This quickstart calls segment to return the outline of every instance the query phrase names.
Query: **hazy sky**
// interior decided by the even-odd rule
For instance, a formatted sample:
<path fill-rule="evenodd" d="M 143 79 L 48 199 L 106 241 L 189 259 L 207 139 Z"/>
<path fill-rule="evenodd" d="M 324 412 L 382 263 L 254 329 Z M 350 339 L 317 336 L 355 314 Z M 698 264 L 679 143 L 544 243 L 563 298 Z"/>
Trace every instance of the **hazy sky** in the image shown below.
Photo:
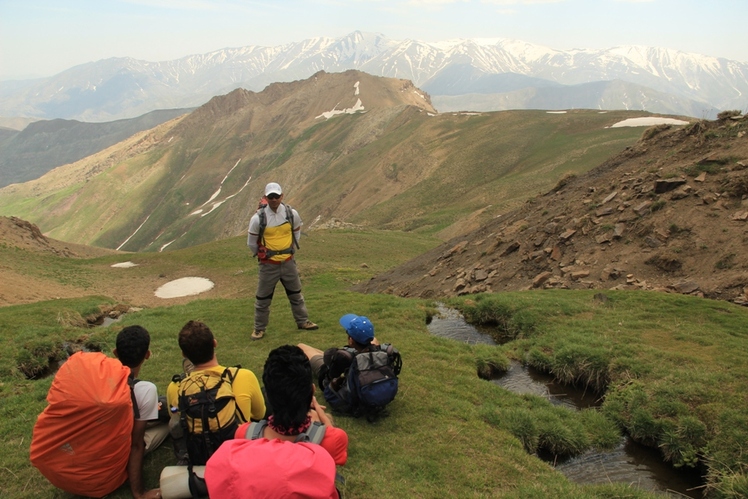
<path fill-rule="evenodd" d="M 748 0 L 317 0 L 0 0 L 0 80 L 50 76 L 78 64 L 114 57 L 126 56 L 149 61 L 163 61 L 225 48 L 253 45 L 272 46 L 322 36 L 337 38 L 356 30 L 380 33 L 393 40 L 413 39 L 432 42 L 455 38 L 513 38 L 562 50 L 576 48 L 605 48 L 620 45 L 644 45 L 662 47 L 748 62 Z"/>

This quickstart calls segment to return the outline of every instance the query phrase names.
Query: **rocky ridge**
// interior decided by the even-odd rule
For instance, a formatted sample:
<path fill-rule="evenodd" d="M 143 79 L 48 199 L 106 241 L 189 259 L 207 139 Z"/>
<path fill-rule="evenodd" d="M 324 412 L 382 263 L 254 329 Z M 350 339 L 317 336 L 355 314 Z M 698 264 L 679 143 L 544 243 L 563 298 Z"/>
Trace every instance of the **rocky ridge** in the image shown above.
<path fill-rule="evenodd" d="M 640 289 L 691 294 L 748 305 L 748 118 L 738 112 L 722 112 L 716 121 L 700 121 L 684 127 L 661 125 L 647 128 L 639 142 L 582 176 L 562 179 L 552 191 L 527 201 L 525 205 L 496 219 L 470 234 L 455 238 L 410 262 L 354 287 L 361 292 L 384 292 L 402 296 L 434 298 L 478 293 L 552 288 L 575 289 Z"/>

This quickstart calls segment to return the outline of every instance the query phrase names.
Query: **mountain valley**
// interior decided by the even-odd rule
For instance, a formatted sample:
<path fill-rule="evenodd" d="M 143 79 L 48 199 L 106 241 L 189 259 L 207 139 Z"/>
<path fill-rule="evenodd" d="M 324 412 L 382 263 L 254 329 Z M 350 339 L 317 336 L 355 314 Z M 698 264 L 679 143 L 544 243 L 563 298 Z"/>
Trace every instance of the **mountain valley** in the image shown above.
<path fill-rule="evenodd" d="M 306 230 L 335 219 L 372 228 L 414 231 L 435 234 L 444 240 L 475 229 L 533 195 L 548 190 L 564 175 L 585 172 L 632 144 L 641 136 L 641 128 L 611 127 L 623 119 L 650 116 L 641 112 L 570 111 L 562 114 L 539 111 L 511 111 L 496 113 L 436 113 L 427 94 L 406 80 L 375 77 L 355 71 L 337 74 L 319 73 L 304 81 L 273 84 L 260 93 L 238 90 L 216 98 L 191 113 L 138 134 L 117 145 L 27 183 L 8 186 L 0 190 L 0 214 L 18 217 L 36 224 L 49 237 L 70 242 L 131 251 L 157 251 L 175 249 L 242 234 L 266 182 L 279 181 L 287 192 L 286 201 L 302 212 Z"/>

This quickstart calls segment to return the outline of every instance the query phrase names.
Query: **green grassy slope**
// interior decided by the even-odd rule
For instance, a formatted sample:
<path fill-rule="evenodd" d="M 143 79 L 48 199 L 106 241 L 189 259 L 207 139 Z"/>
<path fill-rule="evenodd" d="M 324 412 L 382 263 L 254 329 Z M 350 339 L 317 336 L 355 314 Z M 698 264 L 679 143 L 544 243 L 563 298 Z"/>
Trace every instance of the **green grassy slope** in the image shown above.
<path fill-rule="evenodd" d="M 83 173 L 62 184 L 60 171 L 39 180 L 0 191 L 0 214 L 17 216 L 37 224 L 45 234 L 60 240 L 132 251 L 157 251 L 168 244 L 170 251 L 243 233 L 266 181 L 279 181 L 287 191 L 286 202 L 299 209 L 307 223 L 335 218 L 376 228 L 415 230 L 448 238 L 470 230 L 556 184 L 564 174 L 585 172 L 639 139 L 641 128 L 606 128 L 620 120 L 645 114 L 640 112 L 571 111 L 565 115 L 535 111 L 433 115 L 414 107 L 398 106 L 288 126 L 257 125 L 255 108 L 231 109 L 230 114 L 192 114 L 171 129 L 159 128 L 124 150 L 81 160 L 76 166 Z"/>
<path fill-rule="evenodd" d="M 61 342 L 79 340 L 111 352 L 117 331 L 125 325 L 139 323 L 151 331 L 153 355 L 140 373 L 163 389 L 181 364 L 175 336 L 187 319 L 202 319 L 217 333 L 219 359 L 227 365 L 239 363 L 259 374 L 268 352 L 279 344 L 304 342 L 323 348 L 345 340 L 337 319 L 345 313 L 365 314 L 373 320 L 378 338 L 395 344 L 404 356 L 401 391 L 390 407 L 389 416 L 375 424 L 340 416 L 335 422 L 350 434 L 350 462 L 341 470 L 347 481 L 342 492 L 350 498 L 397 497 L 655 497 L 625 485 L 576 486 L 530 453 L 536 446 L 576 452 L 589 446 L 607 447 L 617 442 L 616 423 L 631 430 L 633 420 L 663 431 L 685 450 L 690 438 L 704 438 L 730 453 L 744 443 L 741 425 L 745 420 L 745 384 L 748 311 L 738 307 L 677 295 L 616 292 L 606 304 L 597 304 L 588 292 L 525 292 L 456 300 L 465 311 L 476 310 L 475 320 L 503 319 L 520 339 L 503 347 L 472 346 L 430 336 L 424 324 L 434 305 L 428 301 L 347 292 L 348 287 L 433 247 L 437 240 L 422 235 L 379 231 L 316 231 L 305 237 L 298 258 L 311 318 L 321 326 L 317 332 L 298 332 L 282 293 L 277 294 L 266 339 L 250 342 L 255 265 L 248 264 L 241 237 L 168 253 L 136 255 L 147 260 L 149 272 L 172 272 L 180 268 L 246 280 L 247 297 L 231 299 L 199 299 L 180 305 L 154 307 L 128 315 L 108 328 L 84 329 L 74 326 L 76 317 L 85 316 L 113 299 L 100 296 L 0 308 L 0 328 L 4 336 L 0 352 L 0 431 L 7 449 L 0 458 L 0 484 L 4 497 L 69 497 L 50 486 L 28 462 L 28 449 L 35 417 L 43 408 L 51 379 L 27 380 L 18 371 L 17 362 L 31 356 L 53 355 Z M 480 364 L 506 365 L 508 356 L 526 356 L 561 372 L 597 372 L 584 366 L 599 366 L 617 394 L 598 411 L 571 412 L 534 397 L 514 395 L 477 377 Z M 174 462 L 168 444 L 146 459 L 146 484 L 155 487 L 161 468 Z M 70 263 L 53 256 L 37 256 L 36 266 L 45 266 L 51 277 L 75 273 Z M 745 460 L 740 456 L 729 465 L 735 493 L 724 487 L 724 496 L 737 498 L 745 479 Z M 89 279 L 107 279 L 109 257 L 89 261 Z M 0 248 L 9 265 L 27 257 L 19 250 Z M 127 486 L 119 488 L 111 497 L 130 497 Z M 725 459 L 733 454 L 713 454 Z"/>

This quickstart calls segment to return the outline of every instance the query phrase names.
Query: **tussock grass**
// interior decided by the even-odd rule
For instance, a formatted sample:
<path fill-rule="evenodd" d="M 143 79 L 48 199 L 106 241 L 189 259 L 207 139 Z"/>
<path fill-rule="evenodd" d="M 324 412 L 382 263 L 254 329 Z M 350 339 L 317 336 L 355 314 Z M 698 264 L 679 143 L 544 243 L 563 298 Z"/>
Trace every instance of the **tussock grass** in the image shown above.
<path fill-rule="evenodd" d="M 489 295 L 451 300 L 466 316 L 491 322 L 496 314 L 504 324 L 513 322 L 512 313 L 536 316 L 532 333 L 502 347 L 506 354 L 523 360 L 565 382 L 588 387 L 605 394 L 602 414 L 615 422 L 635 440 L 660 449 L 664 459 L 677 467 L 707 466 L 709 491 L 720 497 L 743 497 L 741 490 L 748 468 L 745 445 L 748 439 L 748 408 L 744 402 L 748 387 L 748 379 L 742 374 L 748 366 L 748 310 L 731 304 L 678 295 L 649 292 L 607 292 L 609 298 L 604 307 L 595 302 L 592 291 L 574 292 L 550 290 Z M 524 432 L 532 429 L 514 410 L 509 420 Z M 547 439 L 545 446 L 552 449 L 557 440 Z M 564 436 L 560 428 L 553 431 L 556 439 Z M 531 432 L 520 441 L 534 442 Z"/>

